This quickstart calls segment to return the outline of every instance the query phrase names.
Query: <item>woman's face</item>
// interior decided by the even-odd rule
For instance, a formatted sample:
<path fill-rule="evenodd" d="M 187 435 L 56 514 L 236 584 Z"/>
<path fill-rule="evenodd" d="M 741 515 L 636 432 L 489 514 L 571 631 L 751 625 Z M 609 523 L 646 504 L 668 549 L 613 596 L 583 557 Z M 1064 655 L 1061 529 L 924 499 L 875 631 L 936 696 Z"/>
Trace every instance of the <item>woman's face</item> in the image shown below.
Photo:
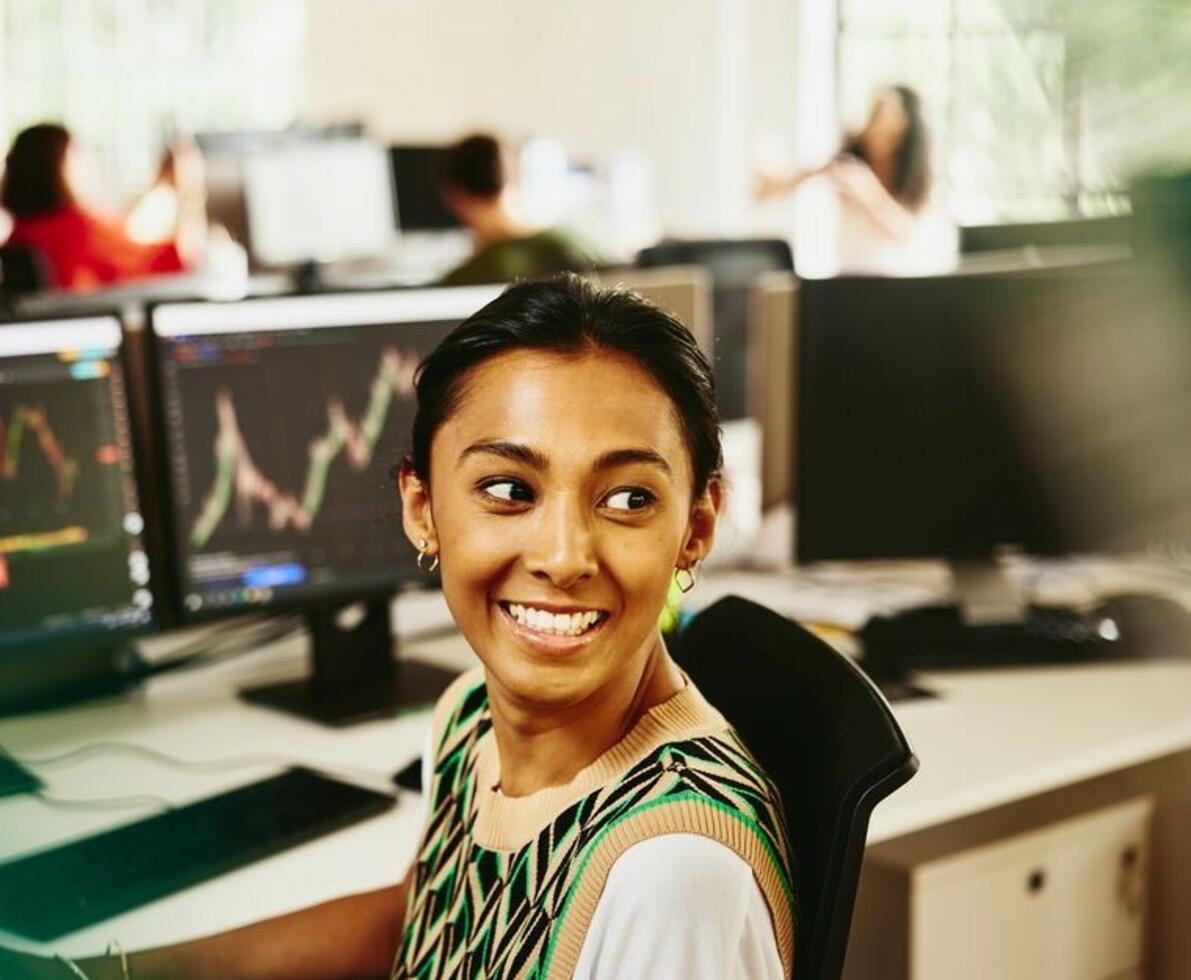
<path fill-rule="evenodd" d="M 524 350 L 502 354 L 473 370 L 459 404 L 432 437 L 430 492 L 411 473 L 402 476 L 405 529 L 413 543 L 425 538 L 440 555 L 444 596 L 459 627 L 504 695 L 526 706 L 568 707 L 640 676 L 660 641 L 657 623 L 676 565 L 686 566 L 705 555 L 711 543 L 719 495 L 716 486 L 693 501 L 691 461 L 672 402 L 650 374 L 626 356 L 602 351 L 571 356 Z"/>

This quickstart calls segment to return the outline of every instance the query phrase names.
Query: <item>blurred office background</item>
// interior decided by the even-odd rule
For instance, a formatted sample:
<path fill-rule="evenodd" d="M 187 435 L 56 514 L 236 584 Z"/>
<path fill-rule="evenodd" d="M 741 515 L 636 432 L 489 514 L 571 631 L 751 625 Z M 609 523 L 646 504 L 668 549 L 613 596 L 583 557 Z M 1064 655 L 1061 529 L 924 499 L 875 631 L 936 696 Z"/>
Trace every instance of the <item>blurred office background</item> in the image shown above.
<path fill-rule="evenodd" d="M 127 276 L 62 282 L 20 242 L 3 246 L 0 412 L 14 446 L 0 474 L 0 742 L 59 795 L 188 801 L 231 785 L 218 760 L 249 745 L 378 784 L 389 815 L 362 826 L 364 847 L 339 845 L 331 878 L 318 842 L 159 904 L 134 898 L 107 919 L 75 909 L 38 935 L 18 929 L 26 910 L 0 905 L 0 934 L 84 954 L 115 933 L 131 946 L 177 939 L 392 879 L 376 849 L 410 854 L 418 829 L 412 807 L 392 806 L 390 772 L 420 751 L 426 715 L 394 713 L 392 678 L 415 676 L 391 642 L 437 663 L 417 701 L 471 656 L 398 529 L 386 471 L 410 419 L 409 371 L 433 341 L 516 276 L 567 268 L 633 288 L 682 317 L 713 361 L 723 422 L 728 491 L 714 558 L 675 623 L 736 592 L 766 604 L 853 656 L 892 702 L 923 769 L 872 817 L 847 977 L 1185 978 L 1191 973 L 1191 564 L 1191 4 L 1172 0 L 0 0 L 0 143 L 41 122 L 63 123 L 91 165 L 75 174 L 80 205 L 121 222 L 140 245 L 179 229 L 189 175 L 202 177 L 199 255 L 151 252 Z M 42 821 L 36 799 L 1 800 L 0 858 L 11 860 L 109 826 L 118 814 Z M 101 440 L 108 493 L 84 514 L 47 417 L 78 443 Z M 920 166 L 917 190 L 890 179 L 870 150 L 891 112 L 895 131 L 921 117 Z M 385 419 L 350 472 L 330 454 L 311 464 L 311 439 L 375 411 Z M 107 547 L 108 575 L 85 575 L 73 552 L 83 526 Z M 493 222 L 532 249 L 476 266 Z M 46 461 L 18 472 L 21 433 L 37 430 Z M 485 192 L 470 193 L 458 141 L 470 135 Z M 339 612 L 366 602 L 360 641 L 342 641 Z M 296 489 L 313 471 L 327 495 L 299 505 Z M 372 718 L 356 730 L 320 727 L 318 721 Z M 0 241 L 21 221 L 0 211 Z M 87 634 L 81 657 L 63 623 Z"/>
<path fill-rule="evenodd" d="M 1189 19 L 1178 2 L 942 0 L 910 4 L 846 0 L 822 5 L 773 0 L 708 0 L 560 5 L 534 0 L 487 6 L 458 1 L 431 5 L 309 0 L 194 0 L 5 0 L 0 7 L 0 135 L 7 140 L 34 121 L 61 120 L 94 151 L 100 165 L 99 197 L 119 201 L 151 179 L 161 149 L 174 133 L 277 129 L 303 124 L 361 122 L 371 136 L 387 142 L 448 141 L 473 128 L 491 129 L 516 139 L 553 138 L 580 164 L 623 151 L 640 151 L 649 167 L 660 230 L 668 234 L 725 233 L 781 223 L 751 202 L 754 167 L 818 163 L 837 148 L 841 129 L 860 126 L 876 86 L 904 81 L 922 93 L 934 138 L 934 157 L 949 211 L 961 225 L 1113 214 L 1128 210 L 1127 183 L 1138 170 L 1182 159 L 1191 149 L 1187 86 Z"/>

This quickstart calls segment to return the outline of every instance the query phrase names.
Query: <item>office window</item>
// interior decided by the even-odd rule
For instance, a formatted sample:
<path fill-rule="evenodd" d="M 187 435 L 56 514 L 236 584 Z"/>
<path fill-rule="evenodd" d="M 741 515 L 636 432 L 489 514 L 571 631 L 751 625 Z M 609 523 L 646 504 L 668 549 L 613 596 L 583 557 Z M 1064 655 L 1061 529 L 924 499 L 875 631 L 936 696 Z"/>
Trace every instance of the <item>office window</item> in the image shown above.
<path fill-rule="evenodd" d="M 304 0 L 0 0 L 0 134 L 7 145 L 21 128 L 38 121 L 60 120 L 92 150 L 101 170 L 102 188 L 113 203 L 152 178 L 162 147 L 173 133 L 214 129 L 273 128 L 290 124 L 299 113 L 305 33 Z"/>
<path fill-rule="evenodd" d="M 853 125 L 861 124 L 874 88 L 901 80 L 921 91 L 930 113 L 937 171 L 949 207 L 961 222 L 970 224 L 1110 214 L 1126 209 L 1128 181 L 1137 170 L 1191 160 L 1191 5 L 1184 0 L 839 0 L 838 83 L 841 117 Z"/>

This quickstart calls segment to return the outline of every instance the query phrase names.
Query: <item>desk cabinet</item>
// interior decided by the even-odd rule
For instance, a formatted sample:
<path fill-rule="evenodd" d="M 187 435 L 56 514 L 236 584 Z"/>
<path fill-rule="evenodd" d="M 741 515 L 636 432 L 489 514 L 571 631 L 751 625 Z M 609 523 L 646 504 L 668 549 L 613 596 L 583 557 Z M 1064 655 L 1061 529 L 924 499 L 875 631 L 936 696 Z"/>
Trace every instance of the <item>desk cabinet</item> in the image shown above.
<path fill-rule="evenodd" d="M 1143 797 L 996 841 L 981 843 L 918 863 L 886 858 L 879 863 L 866 863 L 852 936 L 846 975 L 850 980 L 957 980 L 1111 980 L 1140 975 L 1152 802 Z"/>

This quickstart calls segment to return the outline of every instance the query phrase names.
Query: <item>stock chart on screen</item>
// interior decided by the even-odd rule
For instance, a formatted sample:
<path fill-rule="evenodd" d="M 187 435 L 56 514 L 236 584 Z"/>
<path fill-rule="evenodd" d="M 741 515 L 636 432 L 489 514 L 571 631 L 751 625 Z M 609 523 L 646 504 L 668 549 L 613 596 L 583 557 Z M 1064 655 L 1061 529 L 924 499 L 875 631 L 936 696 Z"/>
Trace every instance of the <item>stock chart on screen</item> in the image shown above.
<path fill-rule="evenodd" d="M 456 315 L 416 316 L 416 305 L 403 317 L 408 298 L 398 297 L 391 317 L 375 322 L 383 308 L 373 296 L 368 316 L 348 298 L 337 303 L 324 296 L 244 304 L 224 318 L 216 306 L 178 324 L 167 309 L 155 313 L 175 527 L 185 612 L 198 613 L 391 583 L 413 575 L 412 551 L 402 532 L 392 468 L 407 449 L 414 408 L 414 376 L 421 359 L 476 305 L 469 300 Z"/>
<path fill-rule="evenodd" d="M 16 324 L 0 327 L 0 643 L 21 643 L 51 632 L 143 625 L 150 617 L 149 562 L 140 540 L 143 528 L 136 488 L 124 379 L 120 356 L 121 333 L 114 317 Z"/>

